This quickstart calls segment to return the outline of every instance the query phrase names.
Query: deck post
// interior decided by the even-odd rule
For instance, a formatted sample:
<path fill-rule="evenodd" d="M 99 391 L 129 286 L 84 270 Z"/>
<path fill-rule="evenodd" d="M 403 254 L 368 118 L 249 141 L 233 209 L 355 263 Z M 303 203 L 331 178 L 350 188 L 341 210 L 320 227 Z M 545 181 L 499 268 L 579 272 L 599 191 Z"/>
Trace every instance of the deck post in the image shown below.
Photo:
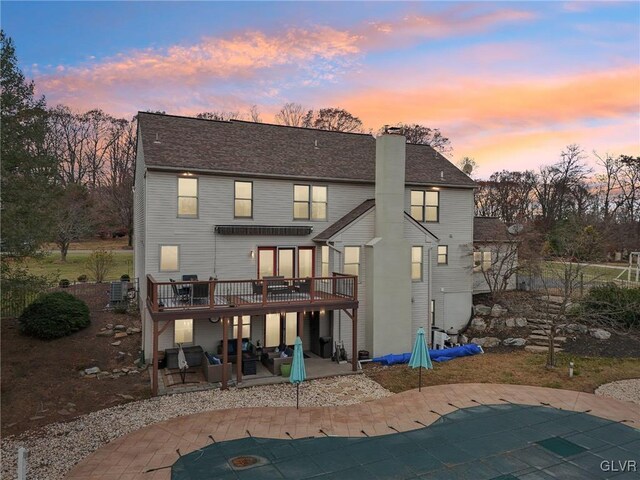
<path fill-rule="evenodd" d="M 236 318 L 238 318 L 238 323 L 236 331 L 237 335 L 236 354 L 236 363 L 237 361 L 236 370 L 236 386 L 241 382 L 242 378 L 242 317 L 240 316 Z"/>
<path fill-rule="evenodd" d="M 221 389 L 224 390 L 228 389 L 227 369 L 226 365 L 228 362 L 228 341 L 227 337 L 228 331 L 227 327 L 228 325 L 228 320 L 227 316 L 222 318 L 223 340 L 223 357 L 222 364 L 223 362 Z"/>
<path fill-rule="evenodd" d="M 153 346 L 152 357 L 153 361 L 152 378 L 152 395 L 157 397 L 158 391 L 158 327 L 157 322 L 152 316 L 153 334 Z"/>
<path fill-rule="evenodd" d="M 352 328 L 352 369 L 354 372 L 357 371 L 358 360 L 357 355 L 357 308 L 353 309 L 352 323 L 353 327 Z"/>
<path fill-rule="evenodd" d="M 304 312 L 298 312 L 297 315 L 297 336 L 299 336 L 302 340 L 303 336 Z"/>

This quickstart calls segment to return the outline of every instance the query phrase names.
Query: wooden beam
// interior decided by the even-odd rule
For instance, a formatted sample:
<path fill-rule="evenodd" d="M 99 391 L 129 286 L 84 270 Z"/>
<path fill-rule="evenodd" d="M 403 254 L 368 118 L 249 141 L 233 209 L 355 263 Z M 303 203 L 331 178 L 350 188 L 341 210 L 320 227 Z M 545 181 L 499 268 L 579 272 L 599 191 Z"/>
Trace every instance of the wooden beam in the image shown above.
<path fill-rule="evenodd" d="M 153 346 L 152 357 L 153 361 L 152 378 L 152 395 L 157 397 L 158 391 L 158 334 L 159 336 L 157 322 L 152 319 L 153 329 Z"/>
<path fill-rule="evenodd" d="M 354 372 L 357 371 L 358 360 L 357 355 L 357 334 L 358 330 L 357 323 L 357 308 L 353 309 L 352 324 L 353 325 L 352 330 L 352 369 Z"/>
<path fill-rule="evenodd" d="M 228 363 L 228 318 L 224 317 L 222 320 L 223 338 L 223 357 L 222 364 L 223 362 L 222 376 L 222 380 L 221 389 L 225 391 L 228 387 L 227 370 L 226 364 Z"/>
<path fill-rule="evenodd" d="M 303 336 L 304 314 L 303 312 L 298 312 L 297 315 L 297 336 L 299 336 L 302 340 Z"/>

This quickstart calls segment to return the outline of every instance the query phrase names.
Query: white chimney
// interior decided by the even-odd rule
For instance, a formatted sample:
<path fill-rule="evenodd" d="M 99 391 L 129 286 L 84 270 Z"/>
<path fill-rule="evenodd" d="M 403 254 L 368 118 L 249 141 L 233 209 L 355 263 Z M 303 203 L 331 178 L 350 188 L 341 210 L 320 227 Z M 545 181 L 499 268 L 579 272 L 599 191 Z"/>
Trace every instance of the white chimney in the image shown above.
<path fill-rule="evenodd" d="M 375 237 L 365 248 L 366 302 L 366 343 L 376 356 L 392 353 L 402 353 L 411 351 L 412 326 L 411 321 L 411 255 L 410 245 L 404 236 L 405 176 L 406 138 L 402 135 L 385 133 L 376 140 L 375 228 Z"/>

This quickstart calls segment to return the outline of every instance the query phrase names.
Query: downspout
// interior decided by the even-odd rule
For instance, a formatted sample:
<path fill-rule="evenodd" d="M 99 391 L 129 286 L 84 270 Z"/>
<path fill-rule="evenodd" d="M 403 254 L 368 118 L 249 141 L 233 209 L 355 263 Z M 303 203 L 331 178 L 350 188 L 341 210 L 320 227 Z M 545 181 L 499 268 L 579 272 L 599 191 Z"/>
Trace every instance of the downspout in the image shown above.
<path fill-rule="evenodd" d="M 432 310 L 433 306 L 432 305 L 433 294 L 432 293 L 432 255 L 433 245 L 431 242 L 430 245 L 427 249 L 428 269 L 427 274 L 428 288 L 427 292 L 428 308 L 428 317 L 427 322 L 429 334 L 429 339 L 428 343 L 431 343 L 433 349 L 433 344 L 432 340 L 433 336 L 432 331 L 432 323 L 431 319 L 434 314 Z"/>

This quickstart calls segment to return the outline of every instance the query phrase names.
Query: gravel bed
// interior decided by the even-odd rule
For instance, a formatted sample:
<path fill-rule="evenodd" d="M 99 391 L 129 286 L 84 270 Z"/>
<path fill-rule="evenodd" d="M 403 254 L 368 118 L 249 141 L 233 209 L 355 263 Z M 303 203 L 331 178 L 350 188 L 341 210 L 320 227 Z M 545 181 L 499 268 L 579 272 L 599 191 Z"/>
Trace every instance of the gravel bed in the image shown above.
<path fill-rule="evenodd" d="M 240 389 L 232 388 L 226 391 L 214 390 L 164 396 L 117 406 L 91 413 L 68 422 L 50 424 L 41 429 L 3 439 L 1 444 L 2 460 L 1 479 L 16 479 L 17 450 L 21 445 L 29 450 L 28 475 L 29 480 L 60 480 L 71 468 L 91 453 L 117 438 L 149 425 L 176 417 L 213 410 L 232 408 L 255 407 L 296 406 L 295 387 L 289 383 Z M 300 386 L 300 406 L 331 406 L 355 404 L 392 395 L 393 394 L 362 374 L 307 381 Z"/>
<path fill-rule="evenodd" d="M 602 385 L 595 390 L 596 395 L 614 398 L 620 400 L 633 402 L 640 405 L 640 379 L 632 379 L 628 380 L 618 381 Z"/>

